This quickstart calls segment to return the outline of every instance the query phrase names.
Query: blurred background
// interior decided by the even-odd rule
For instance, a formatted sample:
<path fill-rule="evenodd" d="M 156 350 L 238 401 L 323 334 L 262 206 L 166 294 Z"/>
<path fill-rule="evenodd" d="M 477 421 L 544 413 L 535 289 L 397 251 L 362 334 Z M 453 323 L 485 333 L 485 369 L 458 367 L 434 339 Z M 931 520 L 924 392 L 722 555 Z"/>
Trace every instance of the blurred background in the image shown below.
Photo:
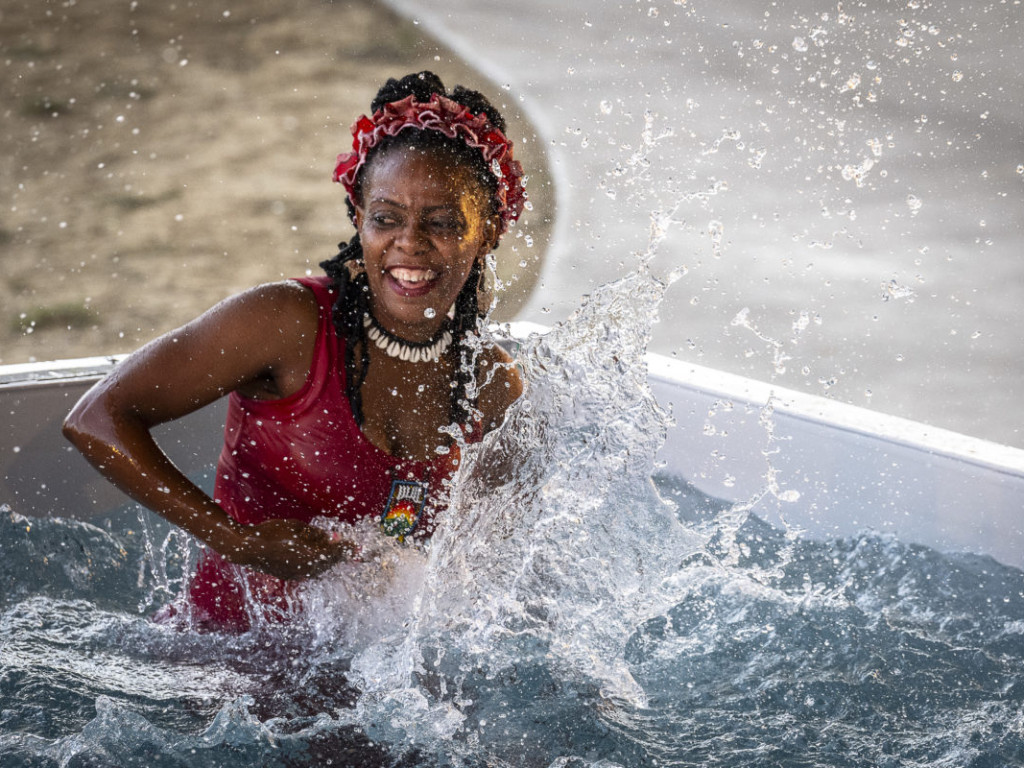
<path fill-rule="evenodd" d="M 386 76 L 429 66 L 448 80 L 483 87 L 509 112 L 535 208 L 504 245 L 501 274 L 511 285 L 500 315 L 551 324 L 565 317 L 586 292 L 635 268 L 646 249 L 653 216 L 669 232 L 651 261 L 657 275 L 675 275 L 651 348 L 682 359 L 1023 448 L 1021 382 L 1024 341 L 1015 318 L 1024 280 L 1024 97 L 1021 5 L 996 1 L 968 7 L 924 0 L 842 3 L 661 0 L 614 2 L 395 0 L 388 2 L 259 2 L 241 4 L 3 3 L 0 37 L 4 65 L 0 220 L 2 363 L 128 351 L 231 293 L 258 282 L 312 271 L 348 233 L 341 190 L 328 182 L 333 157 L 348 146 L 348 126 Z"/>
<path fill-rule="evenodd" d="M 443 0 L 391 0 L 457 52 L 521 98 L 547 141 L 559 196 L 556 232 L 541 281 L 523 315 L 562 318 L 582 291 L 623 273 L 645 249 L 653 211 L 674 221 L 653 263 L 657 273 L 687 272 L 668 292 L 652 349 L 689 361 L 1013 445 L 1024 445 L 1020 428 L 1024 339 L 1016 321 L 1024 280 L 1021 243 L 1024 232 L 1024 12 L 1019 2 L 952 3 L 941 0 L 863 0 L 859 2 L 654 0 L 580 3 L 522 0 L 513 7 L 494 0 L 453 5 Z"/>
<path fill-rule="evenodd" d="M 0 364 L 130 352 L 149 340 L 188 321 L 224 297 L 257 284 L 315 272 L 353 232 L 346 213 L 343 188 L 331 181 L 336 155 L 351 148 L 350 126 L 386 79 L 431 67 L 451 86 L 459 82 L 491 93 L 508 119 L 517 154 L 531 171 L 531 193 L 536 205 L 502 244 L 499 273 L 510 288 L 502 294 L 503 318 L 515 314 L 532 286 L 550 229 L 552 209 L 543 153 L 517 103 L 407 20 L 369 0 L 342 2 L 257 0 L 243 3 L 15 2 L 0 0 L 1 105 L 0 212 Z"/>

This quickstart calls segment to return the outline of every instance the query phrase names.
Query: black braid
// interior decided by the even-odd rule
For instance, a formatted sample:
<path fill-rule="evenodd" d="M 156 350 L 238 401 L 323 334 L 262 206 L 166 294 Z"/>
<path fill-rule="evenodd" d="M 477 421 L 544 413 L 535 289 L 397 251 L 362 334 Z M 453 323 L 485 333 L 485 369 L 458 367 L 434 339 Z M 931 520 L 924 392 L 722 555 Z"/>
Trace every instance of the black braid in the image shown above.
<path fill-rule="evenodd" d="M 351 241 L 340 244 L 338 255 L 320 264 L 332 281 L 338 293 L 332 314 L 337 334 L 345 340 L 346 393 L 353 414 L 359 424 L 363 423 L 361 388 L 366 379 L 369 366 L 369 356 L 363 323 L 363 315 L 369 312 L 369 291 L 365 273 L 361 270 L 352 278 L 349 263 L 359 264 L 362 260 L 362 248 L 358 234 Z M 467 424 L 476 405 L 475 397 L 472 402 L 465 396 L 476 375 L 476 365 L 471 365 L 473 351 L 466 336 L 476 332 L 478 322 L 487 310 L 480 307 L 477 294 L 482 280 L 482 264 L 475 262 L 456 300 L 452 331 L 456 356 L 456 381 L 451 393 L 451 416 L 456 423 Z M 374 159 L 398 147 L 413 147 L 443 153 L 453 165 L 467 168 L 487 192 L 492 205 L 491 215 L 497 216 L 497 182 L 479 150 L 436 131 L 405 130 L 392 137 L 386 137 L 371 149 L 355 181 L 355 195 L 358 200 L 367 171 Z M 505 120 L 483 94 L 457 85 L 449 96 L 441 79 L 432 72 L 424 71 L 388 80 L 371 103 L 371 113 L 381 109 L 384 105 L 412 95 L 419 101 L 428 101 L 433 94 L 446 95 L 476 113 L 485 113 L 492 124 L 504 132 L 506 128 Z M 351 200 L 346 199 L 350 219 L 355 220 L 355 210 Z"/>
<path fill-rule="evenodd" d="M 321 262 L 320 266 L 332 280 L 338 295 L 332 309 L 332 317 L 337 334 L 345 340 L 344 362 L 346 374 L 345 379 L 346 395 L 356 422 L 361 425 L 363 421 L 361 390 L 369 368 L 369 355 L 364 333 L 363 318 L 369 311 L 369 289 L 365 271 L 360 270 L 352 277 L 350 266 L 360 265 L 362 258 L 362 247 L 358 232 L 350 241 L 339 243 L 339 252 L 334 258 Z"/>
<path fill-rule="evenodd" d="M 478 322 L 484 313 L 480 310 L 478 296 L 482 273 L 482 266 L 479 260 L 474 262 L 465 284 L 456 299 L 452 331 L 456 344 L 456 387 L 452 388 L 451 412 L 457 424 L 468 424 L 471 417 L 471 410 L 476 408 L 476 398 L 468 399 L 466 394 L 477 375 L 477 365 L 473 363 L 473 350 L 467 342 L 467 336 L 476 332 Z"/>

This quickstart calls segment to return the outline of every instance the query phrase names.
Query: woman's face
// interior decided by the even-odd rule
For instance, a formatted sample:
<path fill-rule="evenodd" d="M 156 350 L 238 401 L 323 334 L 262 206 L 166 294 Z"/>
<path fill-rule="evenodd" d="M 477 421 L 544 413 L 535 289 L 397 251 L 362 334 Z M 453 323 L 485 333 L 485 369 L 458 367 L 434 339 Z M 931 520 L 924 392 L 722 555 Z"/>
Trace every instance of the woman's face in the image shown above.
<path fill-rule="evenodd" d="M 424 342 L 435 334 L 466 281 L 475 260 L 481 259 L 494 246 L 495 223 L 487 221 L 487 193 L 466 169 L 455 165 L 436 153 L 415 148 L 397 147 L 374 159 L 363 180 L 361 204 L 356 207 L 356 225 L 360 235 L 370 292 L 370 305 L 377 322 L 391 332 L 410 341 Z"/>

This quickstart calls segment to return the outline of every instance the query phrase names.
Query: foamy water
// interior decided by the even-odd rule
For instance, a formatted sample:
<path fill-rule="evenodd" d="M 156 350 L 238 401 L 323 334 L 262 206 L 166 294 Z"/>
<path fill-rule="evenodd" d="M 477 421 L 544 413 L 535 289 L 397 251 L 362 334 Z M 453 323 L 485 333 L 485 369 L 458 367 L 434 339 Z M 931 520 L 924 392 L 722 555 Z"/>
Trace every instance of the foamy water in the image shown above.
<path fill-rule="evenodd" d="M 1024 339 L 1015 329 L 1024 271 L 1019 252 L 1024 230 L 1024 81 L 1019 77 L 1023 10 L 1018 1 L 963 5 L 939 2 L 817 4 L 799 0 L 772 3 L 669 1 L 575 3 L 529 0 L 512 5 L 491 0 L 456 5 L 438 0 L 390 0 L 529 109 L 545 143 L 559 184 L 556 241 L 540 288 L 521 318 L 549 324 L 565 316 L 581 293 L 623 275 L 634 252 L 643 250 L 649 212 L 676 207 L 680 224 L 660 250 L 662 263 L 689 268 L 690 280 L 666 299 L 652 350 L 1015 446 L 1024 446 L 1020 429 Z"/>
<path fill-rule="evenodd" d="M 831 542 L 813 542 L 696 492 L 682 477 L 659 475 L 654 459 L 670 419 L 650 395 L 643 363 L 646 341 L 666 287 L 643 263 L 621 281 L 596 291 L 566 323 L 520 348 L 527 387 L 502 428 L 466 452 L 452 501 L 428 549 L 405 548 L 365 524 L 353 533 L 365 543 L 360 562 L 346 563 L 308 586 L 289 626 L 259 625 L 242 636 L 222 636 L 151 622 L 149 616 L 179 591 L 195 557 L 191 543 L 134 506 L 114 511 L 105 525 L 58 519 L 31 520 L 6 507 L 0 515 L 0 693 L 0 762 L 5 766 L 481 765 L 601 768 L 666 765 L 859 766 L 1013 764 L 1024 751 L 1024 573 L 979 556 L 951 556 L 870 533 Z"/>

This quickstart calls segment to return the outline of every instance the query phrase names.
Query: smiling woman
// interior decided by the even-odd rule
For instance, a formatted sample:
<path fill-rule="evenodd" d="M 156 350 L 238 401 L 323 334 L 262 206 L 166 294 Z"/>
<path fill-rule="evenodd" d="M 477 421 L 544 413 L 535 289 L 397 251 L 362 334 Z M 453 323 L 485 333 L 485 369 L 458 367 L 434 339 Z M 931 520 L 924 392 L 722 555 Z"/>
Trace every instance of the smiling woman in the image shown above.
<path fill-rule="evenodd" d="M 427 71 L 388 82 L 353 129 L 354 151 L 339 157 L 335 178 L 345 184 L 357 233 L 325 267 L 326 275 L 261 286 L 226 300 L 201 317 L 141 348 L 81 399 L 65 422 L 65 434 L 101 472 L 128 494 L 207 544 L 185 600 L 168 614 L 209 629 L 244 631 L 256 620 L 285 618 L 297 599 L 296 581 L 317 575 L 356 550 L 350 541 L 312 524 L 320 517 L 351 525 L 368 516 L 379 520 L 381 533 L 404 539 L 430 536 L 433 511 L 442 505 L 447 483 L 460 459 L 455 433 L 472 442 L 499 423 L 521 389 L 517 372 L 502 349 L 475 339 L 488 304 L 480 299 L 486 258 L 524 205 L 521 170 L 503 133 L 504 121 L 481 94 L 458 87 L 449 95 L 439 78 Z M 151 427 L 181 417 L 226 394 L 231 397 L 213 497 L 204 493 L 175 467 L 152 440 Z"/>
<path fill-rule="evenodd" d="M 486 193 L 464 173 L 451 174 L 448 161 L 416 148 L 400 148 L 379 159 L 373 168 L 365 200 L 356 210 L 356 224 L 360 233 L 374 317 L 389 331 L 410 339 L 430 340 L 442 327 L 445 308 L 452 306 L 474 267 L 479 271 L 480 258 L 492 249 L 497 229 L 489 215 Z"/>

